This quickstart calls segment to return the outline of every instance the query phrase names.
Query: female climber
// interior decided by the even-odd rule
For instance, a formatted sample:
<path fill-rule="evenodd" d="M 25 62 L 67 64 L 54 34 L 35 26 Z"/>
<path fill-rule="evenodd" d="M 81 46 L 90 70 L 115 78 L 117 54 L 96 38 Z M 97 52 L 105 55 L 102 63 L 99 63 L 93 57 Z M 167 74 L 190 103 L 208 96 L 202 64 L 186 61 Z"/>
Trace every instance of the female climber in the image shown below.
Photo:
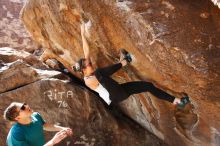
<path fill-rule="evenodd" d="M 139 93 L 144 92 L 149 92 L 159 99 L 165 100 L 172 103 L 178 107 L 179 108 L 184 108 L 185 105 L 190 102 L 189 98 L 186 94 L 182 95 L 181 94 L 181 98 L 176 98 L 173 96 L 154 86 L 152 83 L 144 81 L 136 81 L 120 84 L 111 78 L 110 76 L 118 70 L 132 61 L 132 59 L 130 55 L 126 50 L 122 49 L 120 51 L 120 59 L 119 63 L 112 65 L 107 67 L 94 69 L 91 63 L 90 58 L 90 52 L 89 47 L 87 41 L 85 37 L 85 25 L 86 24 L 82 23 L 81 28 L 81 34 L 83 45 L 83 49 L 85 57 L 85 58 L 80 59 L 73 67 L 74 70 L 82 73 L 85 84 L 91 89 L 97 92 L 99 95 L 108 105 L 118 103 L 128 98 L 130 95 Z"/>

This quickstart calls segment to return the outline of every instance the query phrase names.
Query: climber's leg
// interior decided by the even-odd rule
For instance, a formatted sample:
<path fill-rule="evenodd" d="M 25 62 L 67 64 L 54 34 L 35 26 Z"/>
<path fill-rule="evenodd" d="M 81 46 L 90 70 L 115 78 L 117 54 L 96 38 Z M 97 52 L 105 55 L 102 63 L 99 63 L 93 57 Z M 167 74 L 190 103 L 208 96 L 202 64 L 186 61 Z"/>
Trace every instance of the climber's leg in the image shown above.
<path fill-rule="evenodd" d="M 129 95 L 136 94 L 143 92 L 149 92 L 158 98 L 164 100 L 168 101 L 172 103 L 174 102 L 175 97 L 154 86 L 152 83 L 143 81 L 137 81 L 133 82 L 130 82 L 122 84 L 120 85 L 127 91 Z"/>
<path fill-rule="evenodd" d="M 100 72 L 101 74 L 106 76 L 110 76 L 119 70 L 122 66 L 122 64 L 120 63 L 119 63 L 105 67 L 101 68 L 97 68 L 96 71 Z"/>

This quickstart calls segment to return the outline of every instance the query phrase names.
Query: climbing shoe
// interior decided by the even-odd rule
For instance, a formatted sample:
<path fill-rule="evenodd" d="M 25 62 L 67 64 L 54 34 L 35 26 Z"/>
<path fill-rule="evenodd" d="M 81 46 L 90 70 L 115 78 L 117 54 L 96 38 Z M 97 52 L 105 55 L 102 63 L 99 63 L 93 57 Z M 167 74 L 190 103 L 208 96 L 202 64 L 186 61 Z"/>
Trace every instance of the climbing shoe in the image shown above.
<path fill-rule="evenodd" d="M 131 55 L 124 49 L 120 49 L 120 56 L 124 57 L 121 59 L 124 60 L 125 59 L 129 64 L 132 60 Z"/>
<path fill-rule="evenodd" d="M 189 97 L 187 95 L 185 96 L 180 99 L 180 103 L 177 104 L 177 108 L 179 109 L 183 109 L 187 103 L 188 104 L 190 102 Z"/>

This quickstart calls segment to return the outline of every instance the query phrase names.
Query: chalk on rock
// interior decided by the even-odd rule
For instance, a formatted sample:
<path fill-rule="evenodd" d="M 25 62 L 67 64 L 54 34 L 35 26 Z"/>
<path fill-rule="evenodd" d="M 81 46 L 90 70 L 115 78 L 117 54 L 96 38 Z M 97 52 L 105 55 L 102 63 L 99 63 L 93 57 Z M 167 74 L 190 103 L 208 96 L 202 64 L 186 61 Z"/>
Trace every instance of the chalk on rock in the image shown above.
<path fill-rule="evenodd" d="M 86 36 L 88 37 L 92 36 L 90 34 L 91 30 L 90 32 L 91 28 L 91 26 L 92 26 L 91 20 L 87 21 L 85 24 L 85 28 Z"/>

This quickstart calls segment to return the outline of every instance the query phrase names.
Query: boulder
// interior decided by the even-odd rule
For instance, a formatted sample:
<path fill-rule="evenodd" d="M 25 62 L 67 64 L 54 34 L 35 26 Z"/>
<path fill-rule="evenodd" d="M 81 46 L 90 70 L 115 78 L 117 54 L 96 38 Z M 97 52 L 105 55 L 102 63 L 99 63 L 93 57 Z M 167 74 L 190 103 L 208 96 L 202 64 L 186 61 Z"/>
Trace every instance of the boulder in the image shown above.
<path fill-rule="evenodd" d="M 28 0 L 21 13 L 21 17 L 25 25 L 34 40 L 45 48 L 47 48 L 42 56 L 42 60 L 50 58 L 54 58 L 62 62 L 67 69 L 77 76 L 80 76 L 71 70 L 72 65 L 80 58 L 83 57 L 82 43 L 80 33 L 80 24 L 83 19 L 88 29 L 87 34 L 87 38 L 89 42 L 93 64 L 97 67 L 101 67 L 115 63 L 117 61 L 119 48 L 124 48 L 130 52 L 134 59 L 130 66 L 115 74 L 114 78 L 121 83 L 136 80 L 144 80 L 153 82 L 160 88 L 166 91 L 174 94 L 184 92 L 190 96 L 192 103 L 182 111 L 177 110 L 170 104 L 159 100 L 147 93 L 136 95 L 123 102 L 121 106 L 124 112 L 136 121 L 170 145 L 219 145 L 220 134 L 220 106 L 219 102 L 220 88 L 219 67 L 220 59 L 219 45 L 220 32 L 220 10 L 209 0 L 180 1 L 164 0 L 147 1 L 139 0 L 132 0 L 128 1 L 120 0 L 115 1 L 111 0 L 92 1 L 62 0 L 58 1 L 48 0 Z"/>

